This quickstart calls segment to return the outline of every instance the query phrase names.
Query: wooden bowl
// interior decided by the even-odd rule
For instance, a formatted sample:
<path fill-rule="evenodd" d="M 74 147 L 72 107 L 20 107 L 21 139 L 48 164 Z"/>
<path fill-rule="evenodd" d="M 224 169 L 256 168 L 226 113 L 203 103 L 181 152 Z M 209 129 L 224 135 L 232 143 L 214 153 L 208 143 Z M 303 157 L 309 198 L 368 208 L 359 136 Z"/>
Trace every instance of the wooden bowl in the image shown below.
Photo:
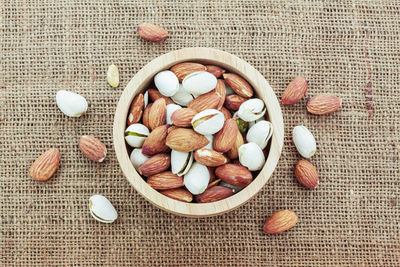
<path fill-rule="evenodd" d="M 284 129 L 282 115 L 279 103 L 273 90 L 263 76 L 253 67 L 243 60 L 229 53 L 211 48 L 199 48 L 187 48 L 171 52 L 160 56 L 153 60 L 145 66 L 133 77 L 124 90 L 121 96 L 116 110 L 113 129 L 114 146 L 119 163 L 124 174 L 136 190 L 146 199 L 158 207 L 173 214 L 190 217 L 204 217 L 222 214 L 237 208 L 247 202 L 259 192 L 269 179 L 277 164 L 282 150 Z M 126 128 L 127 115 L 131 102 L 136 95 L 146 89 L 152 81 L 154 76 L 160 71 L 165 70 L 178 63 L 188 61 L 192 61 L 207 64 L 213 64 L 225 68 L 227 71 L 239 74 L 251 84 L 256 92 L 256 96 L 264 101 L 267 107 L 267 116 L 273 125 L 274 131 L 271 141 L 270 150 L 265 165 L 253 182 L 241 191 L 226 199 L 211 203 L 202 204 L 181 202 L 165 196 L 150 187 L 145 181 L 137 172 L 131 163 L 124 137 L 124 132 Z"/>

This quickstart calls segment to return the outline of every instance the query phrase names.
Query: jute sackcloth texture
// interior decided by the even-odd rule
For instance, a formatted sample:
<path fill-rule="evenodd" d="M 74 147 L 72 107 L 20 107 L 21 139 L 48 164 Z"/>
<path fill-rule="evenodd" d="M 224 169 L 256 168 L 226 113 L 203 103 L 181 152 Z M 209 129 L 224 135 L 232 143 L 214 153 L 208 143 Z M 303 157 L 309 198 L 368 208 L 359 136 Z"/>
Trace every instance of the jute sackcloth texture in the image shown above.
<path fill-rule="evenodd" d="M 0 94 L 0 266 L 379 266 L 400 266 L 400 228 L 400 89 L 400 3 L 396 1 L 163 1 L 43 1 L 1 0 L 0 5 L 1 27 Z M 277 168 L 268 184 L 253 200 L 233 212 L 213 218 L 193 219 L 178 217 L 160 210 L 146 201 L 131 187 L 120 170 L 112 145 L 113 114 L 123 88 L 139 69 L 159 55 L 180 48 L 197 46 L 212 47 L 230 52 L 246 60 L 263 74 L 280 97 L 289 82 L 297 75 L 304 75 L 309 81 L 308 96 L 324 93 L 332 93 L 343 98 L 343 106 L 339 112 L 325 116 L 314 116 L 306 112 L 304 99 L 296 105 L 283 108 L 285 127 L 285 145 Z M 307 190 L 299 185 L 293 175 L 294 165 L 300 158 L 291 141 L 291 129 L 298 124 L 305 124 L 316 137 L 319 149 L 311 161 L 319 170 L 321 181 L 317 190 Z M 39 183 L 28 177 L 28 170 L 33 160 L 51 146 L 61 150 L 61 165 L 55 176 L 45 183 Z M 78 92 L 88 99 L 90 106 L 87 114 L 80 118 L 68 118 L 56 108 L 55 93 L 62 89 Z M 278 235 L 266 235 L 261 230 L 266 218 L 278 209 L 292 208 L 301 220 L 291 231 Z M 90 217 L 87 199 L 94 194 L 103 194 L 114 204 L 120 215 L 114 224 L 101 224 Z M 94 134 L 106 143 L 109 153 L 104 163 L 96 164 L 85 158 L 77 148 L 78 137 L 85 134 Z M 150 43 L 142 40 L 136 33 L 137 23 L 150 22 L 164 26 L 171 35 L 164 43 Z M 119 66 L 121 73 L 121 86 L 115 90 L 105 82 L 105 73 L 111 62 Z"/>

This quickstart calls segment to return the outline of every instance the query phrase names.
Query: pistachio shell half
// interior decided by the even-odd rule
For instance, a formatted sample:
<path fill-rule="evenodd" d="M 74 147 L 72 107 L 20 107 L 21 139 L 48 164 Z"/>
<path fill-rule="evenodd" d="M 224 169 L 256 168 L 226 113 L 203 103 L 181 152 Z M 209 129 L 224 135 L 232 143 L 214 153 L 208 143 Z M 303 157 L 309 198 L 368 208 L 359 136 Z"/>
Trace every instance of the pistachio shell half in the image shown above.
<path fill-rule="evenodd" d="M 224 115 L 219 111 L 215 109 L 207 109 L 199 113 L 194 116 L 191 122 L 194 130 L 199 133 L 205 135 L 210 135 L 214 134 L 220 130 L 221 130 L 224 124 Z"/>
<path fill-rule="evenodd" d="M 110 223 L 114 222 L 117 218 L 118 216 L 117 212 L 114 207 L 109 200 L 105 197 L 101 195 L 94 195 L 90 197 L 89 201 L 89 205 L 90 213 L 94 219 L 103 223 Z"/>
<path fill-rule="evenodd" d="M 162 71 L 157 74 L 154 78 L 154 82 L 157 88 L 161 94 L 167 97 L 173 96 L 179 89 L 179 81 L 175 74 L 171 71 L 167 70 L 166 71 Z"/>
<path fill-rule="evenodd" d="M 246 167 L 251 171 L 254 171 L 261 170 L 265 162 L 265 157 L 262 150 L 261 149 L 256 143 L 250 142 L 239 147 L 239 160 L 242 165 Z"/>
<path fill-rule="evenodd" d="M 210 174 L 208 168 L 200 163 L 194 162 L 188 173 L 184 176 L 184 184 L 187 189 L 194 195 L 200 194 L 204 192 L 206 189 L 209 183 L 210 178 Z"/>
<path fill-rule="evenodd" d="M 255 98 L 246 101 L 241 104 L 238 113 L 239 118 L 247 122 L 254 121 L 260 118 L 265 115 L 266 109 L 266 108 L 263 101 L 259 99 Z"/>
<path fill-rule="evenodd" d="M 267 146 L 268 142 L 271 137 L 273 133 L 273 128 L 272 123 L 268 121 L 263 120 L 258 122 L 248 130 L 246 137 L 247 141 L 256 143 L 262 150 Z"/>
<path fill-rule="evenodd" d="M 185 175 L 189 170 L 193 162 L 193 152 L 183 152 L 172 150 L 171 153 L 171 167 L 172 173 L 176 174 L 179 176 Z"/>
<path fill-rule="evenodd" d="M 142 124 L 138 123 L 137 123 L 130 125 L 125 131 L 125 139 L 128 144 L 132 147 L 141 147 L 143 143 L 149 134 L 149 131 L 147 127 Z"/>
<path fill-rule="evenodd" d="M 213 75 L 210 73 L 206 71 L 199 71 L 190 74 L 186 76 L 182 82 L 184 89 L 188 92 L 192 94 L 199 95 L 209 92 L 215 88 L 217 84 L 217 78 Z"/>

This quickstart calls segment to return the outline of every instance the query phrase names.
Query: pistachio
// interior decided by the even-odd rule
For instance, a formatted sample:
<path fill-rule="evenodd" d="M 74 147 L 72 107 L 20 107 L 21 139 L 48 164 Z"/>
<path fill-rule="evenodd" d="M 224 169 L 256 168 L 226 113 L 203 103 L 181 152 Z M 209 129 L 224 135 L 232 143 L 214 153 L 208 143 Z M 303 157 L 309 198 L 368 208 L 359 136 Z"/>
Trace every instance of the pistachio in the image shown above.
<path fill-rule="evenodd" d="M 189 171 L 185 174 L 184 179 L 184 184 L 187 189 L 194 195 L 200 194 L 204 192 L 206 189 L 209 183 L 210 178 L 210 174 L 208 168 L 200 163 L 194 162 L 191 167 Z"/>
<path fill-rule="evenodd" d="M 204 94 L 209 92 L 215 88 L 217 84 L 217 78 L 212 74 L 208 72 L 204 71 L 199 71 L 190 74 L 185 77 L 182 83 L 183 86 L 186 91 L 192 94 L 199 95 Z"/>
<path fill-rule="evenodd" d="M 261 149 L 262 150 L 267 146 L 268 142 L 271 137 L 273 133 L 273 128 L 272 123 L 268 121 L 263 120 L 258 122 L 255 125 L 250 128 L 246 136 L 247 141 L 256 143 Z"/>
<path fill-rule="evenodd" d="M 149 157 L 142 154 L 142 149 L 138 148 L 136 148 L 131 152 L 130 159 L 133 165 L 136 169 L 142 164 L 149 159 Z"/>
<path fill-rule="evenodd" d="M 171 71 L 167 70 L 166 71 L 162 71 L 157 74 L 154 78 L 154 82 L 157 88 L 161 94 L 167 97 L 168 97 L 172 96 L 178 92 L 179 88 L 179 81 L 175 74 Z"/>
<path fill-rule="evenodd" d="M 254 171 L 261 170 L 265 162 L 265 157 L 262 150 L 261 149 L 256 143 L 250 142 L 239 147 L 239 160 L 242 165 L 246 167 L 251 171 Z"/>
<path fill-rule="evenodd" d="M 183 106 L 187 106 L 194 98 L 193 96 L 184 89 L 182 84 L 179 84 L 179 89 L 171 98 L 172 100 L 178 104 Z"/>
<path fill-rule="evenodd" d="M 221 130 L 224 124 L 224 116 L 220 111 L 213 109 L 207 109 L 199 113 L 194 116 L 191 122 L 194 130 L 199 133 L 205 135 L 210 135 L 214 134 L 220 130 Z"/>
<path fill-rule="evenodd" d="M 305 158 L 309 158 L 313 156 L 315 154 L 316 150 L 316 142 L 314 137 L 310 131 L 304 126 L 300 125 L 293 128 L 293 140 L 296 147 L 299 153 Z"/>
<path fill-rule="evenodd" d="M 56 102 L 59 109 L 66 115 L 70 117 L 79 117 L 85 113 L 86 113 L 88 106 L 86 99 L 82 96 L 76 93 L 64 90 L 61 90 L 57 92 L 56 97 Z"/>
<path fill-rule="evenodd" d="M 147 90 L 144 94 L 144 108 L 146 108 L 149 102 L 149 95 Z"/>
<path fill-rule="evenodd" d="M 258 122 L 264 120 L 264 118 L 262 117 L 254 121 L 250 121 L 249 124 L 249 128 L 250 128 L 256 124 Z"/>
<path fill-rule="evenodd" d="M 137 123 L 130 125 L 125 131 L 125 139 L 128 144 L 133 147 L 141 147 L 143 143 L 149 134 L 149 131 L 147 127 L 142 124 L 138 123 Z"/>
<path fill-rule="evenodd" d="M 113 64 L 109 66 L 107 73 L 107 81 L 111 87 L 117 87 L 119 84 L 119 71 L 117 66 Z"/>
<path fill-rule="evenodd" d="M 239 130 L 243 135 L 246 134 L 247 131 L 249 127 L 249 123 L 239 118 L 235 120 L 237 121 L 236 122 L 238 126 Z"/>
<path fill-rule="evenodd" d="M 101 195 L 94 195 L 90 197 L 89 201 L 89 205 L 90 213 L 94 219 L 103 223 L 110 223 L 114 222 L 117 218 L 118 216 L 117 212 L 114 207 L 109 200 L 105 197 Z"/>
<path fill-rule="evenodd" d="M 172 124 L 171 117 L 173 113 L 177 110 L 182 108 L 181 106 L 174 104 L 168 104 L 166 107 L 166 120 L 167 124 Z"/>
<path fill-rule="evenodd" d="M 183 152 L 172 150 L 171 153 L 171 165 L 172 173 L 176 174 L 179 176 L 185 175 L 189 170 L 193 162 L 193 152 Z"/>
<path fill-rule="evenodd" d="M 266 109 L 264 103 L 262 100 L 255 98 L 246 101 L 241 104 L 238 113 L 239 118 L 247 122 L 254 121 L 260 118 L 265 115 Z"/>

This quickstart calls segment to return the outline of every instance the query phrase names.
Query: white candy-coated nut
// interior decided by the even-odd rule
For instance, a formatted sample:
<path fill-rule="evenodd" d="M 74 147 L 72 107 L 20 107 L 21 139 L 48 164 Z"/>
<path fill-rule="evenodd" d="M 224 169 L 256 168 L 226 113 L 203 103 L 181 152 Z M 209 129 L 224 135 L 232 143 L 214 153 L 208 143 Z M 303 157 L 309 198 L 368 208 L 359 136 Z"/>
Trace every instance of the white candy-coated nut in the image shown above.
<path fill-rule="evenodd" d="M 216 133 L 220 130 L 221 130 L 224 124 L 224 114 L 219 111 L 215 109 L 207 109 L 205 110 L 200 112 L 194 116 L 191 122 L 194 130 L 199 133 L 205 135 L 211 135 Z"/>
<path fill-rule="evenodd" d="M 187 189 L 194 195 L 200 194 L 203 193 L 206 189 L 208 185 L 210 179 L 210 175 L 209 171 L 207 167 L 197 162 L 194 162 L 191 167 L 189 171 L 185 174 L 184 179 L 184 184 Z"/>
<path fill-rule="evenodd" d="M 110 65 L 107 72 L 107 81 L 111 87 L 117 87 L 119 84 L 119 71 L 117 66 L 115 65 Z"/>
<path fill-rule="evenodd" d="M 179 91 L 170 98 L 176 103 L 183 106 L 187 106 L 194 98 L 192 94 L 189 93 L 184 89 L 182 84 L 179 84 Z"/>
<path fill-rule="evenodd" d="M 166 123 L 168 124 L 172 124 L 171 117 L 173 113 L 177 110 L 182 108 L 181 106 L 174 104 L 168 104 L 166 107 Z"/>
<path fill-rule="evenodd" d="M 299 153 L 305 158 L 309 158 L 313 156 L 315 154 L 316 150 L 316 142 L 314 137 L 310 131 L 304 126 L 300 125 L 293 128 L 293 141 Z"/>
<path fill-rule="evenodd" d="M 140 148 L 136 148 L 131 152 L 130 159 L 134 167 L 137 169 L 138 167 L 149 159 L 150 158 L 142 154 L 142 149 Z"/>
<path fill-rule="evenodd" d="M 260 118 L 265 115 L 266 109 L 264 103 L 262 100 L 255 98 L 246 101 L 241 104 L 237 113 L 239 117 L 240 118 L 245 121 L 250 122 L 250 121 L 254 121 Z"/>
<path fill-rule="evenodd" d="M 149 132 L 148 128 L 144 125 L 139 123 L 137 123 L 130 125 L 125 131 L 125 139 L 128 144 L 132 147 L 141 147 L 149 134 Z"/>
<path fill-rule="evenodd" d="M 147 90 L 144 94 L 144 108 L 146 108 L 148 104 L 149 100 L 148 92 Z"/>
<path fill-rule="evenodd" d="M 88 108 L 88 104 L 85 98 L 82 96 L 76 93 L 64 90 L 61 90 L 57 92 L 56 97 L 56 102 L 59 109 L 66 115 L 70 117 L 79 117 L 85 113 L 87 113 L 86 112 Z"/>
<path fill-rule="evenodd" d="M 114 207 L 109 200 L 105 197 L 101 195 L 94 195 L 90 197 L 89 201 L 89 205 L 90 213 L 94 219 L 103 223 L 110 223 L 114 222 L 117 218 L 118 216 L 117 212 Z"/>
<path fill-rule="evenodd" d="M 158 73 L 154 78 L 154 82 L 157 88 L 161 94 L 165 96 L 170 97 L 177 93 L 179 89 L 179 81 L 175 74 L 172 71 L 166 70 Z"/>
<path fill-rule="evenodd" d="M 217 84 L 217 80 L 215 76 L 212 74 L 208 72 L 204 71 L 199 71 L 190 74 L 186 76 L 182 82 L 184 89 L 188 92 L 192 94 L 199 95 L 209 92 L 215 88 Z"/>
<path fill-rule="evenodd" d="M 261 120 L 252 126 L 248 131 L 246 137 L 247 141 L 256 143 L 262 150 L 267 146 L 268 142 L 271 137 L 273 133 L 273 127 L 271 122 L 263 120 Z"/>
<path fill-rule="evenodd" d="M 254 171 L 261 170 L 264 165 L 265 161 L 265 157 L 262 150 L 261 149 L 256 143 L 250 142 L 240 146 L 238 151 L 239 153 L 239 160 L 242 165 L 246 167 L 251 171 Z"/>
<path fill-rule="evenodd" d="M 209 143 L 205 146 L 202 148 L 207 148 L 213 150 L 213 142 L 214 136 L 212 135 L 205 135 L 205 136 L 209 141 Z"/>
<path fill-rule="evenodd" d="M 193 162 L 193 152 L 183 152 L 172 150 L 171 153 L 171 167 L 172 173 L 176 174 L 179 176 L 185 175 L 189 170 Z"/>

